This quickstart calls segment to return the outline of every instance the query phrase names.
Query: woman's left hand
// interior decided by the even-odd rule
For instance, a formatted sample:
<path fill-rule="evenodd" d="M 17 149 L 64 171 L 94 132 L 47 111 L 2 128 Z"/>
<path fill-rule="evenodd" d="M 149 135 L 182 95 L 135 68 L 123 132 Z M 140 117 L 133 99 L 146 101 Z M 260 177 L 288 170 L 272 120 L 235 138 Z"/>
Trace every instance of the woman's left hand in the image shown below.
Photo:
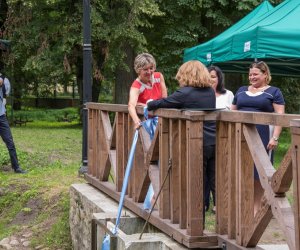
<path fill-rule="evenodd" d="M 278 141 L 274 140 L 274 138 L 271 138 L 267 146 L 268 151 L 269 150 L 273 150 L 276 149 L 278 145 Z"/>

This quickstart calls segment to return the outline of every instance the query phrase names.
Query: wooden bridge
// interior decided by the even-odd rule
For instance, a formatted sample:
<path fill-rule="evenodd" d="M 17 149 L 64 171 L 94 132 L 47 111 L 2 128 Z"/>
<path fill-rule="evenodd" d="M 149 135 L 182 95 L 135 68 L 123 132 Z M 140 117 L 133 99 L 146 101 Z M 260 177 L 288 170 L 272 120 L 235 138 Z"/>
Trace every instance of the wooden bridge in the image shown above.
<path fill-rule="evenodd" d="M 162 109 L 153 113 L 159 117 L 159 123 L 152 142 L 144 129 L 139 129 L 139 136 L 127 194 L 124 205 L 145 220 L 148 216 L 148 212 L 143 209 L 142 205 L 150 183 L 148 169 L 151 161 L 159 160 L 160 177 L 161 183 L 171 165 L 171 171 L 159 197 L 159 208 L 153 212 L 150 218 L 151 223 L 178 242 L 190 248 L 205 248 L 211 246 L 217 246 L 221 241 L 227 244 L 227 249 L 236 249 L 256 246 L 271 219 L 275 218 L 284 234 L 288 245 L 291 250 L 300 250 L 300 198 L 300 115 L 259 113 L 231 111 L 216 111 L 212 112 L 166 109 Z M 132 121 L 128 113 L 127 105 L 88 103 L 88 173 L 85 177 L 89 183 L 116 200 L 119 199 L 126 165 L 134 131 Z M 203 172 L 202 168 L 203 124 L 207 120 L 217 120 L 216 161 L 216 191 L 217 195 L 215 233 L 207 232 L 203 227 Z M 289 129 L 292 142 L 277 171 L 273 167 L 265 150 L 256 129 L 255 124 L 279 125 Z M 260 209 L 254 216 L 254 176 L 253 166 L 254 162 L 257 168 L 262 186 L 265 190 Z M 285 195 L 291 188 L 293 193 L 292 206 Z M 142 115 L 142 108 L 138 108 L 138 113 Z M 109 180 L 112 172 L 114 181 Z"/>

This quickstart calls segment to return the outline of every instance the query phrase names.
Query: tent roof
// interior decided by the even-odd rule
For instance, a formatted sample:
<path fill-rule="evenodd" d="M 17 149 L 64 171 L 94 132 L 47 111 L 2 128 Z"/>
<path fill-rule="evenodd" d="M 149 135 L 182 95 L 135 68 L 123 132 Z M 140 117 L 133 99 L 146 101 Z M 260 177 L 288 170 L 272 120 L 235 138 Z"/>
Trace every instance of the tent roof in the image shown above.
<path fill-rule="evenodd" d="M 214 38 L 203 44 L 198 45 L 189 49 L 185 49 L 184 54 L 184 61 L 194 60 L 198 60 L 202 62 L 207 65 L 211 63 L 214 58 L 216 53 L 221 54 L 227 49 L 223 42 L 229 39 L 233 34 L 245 29 L 246 28 L 251 26 L 251 24 L 255 23 L 260 20 L 269 12 L 274 8 L 267 0 L 265 0 L 251 12 L 239 21 L 229 28 Z"/>
<path fill-rule="evenodd" d="M 273 74 L 295 76 L 300 77 L 300 28 L 299 24 L 300 6 L 300 0 L 286 0 L 279 5 L 262 20 L 256 24 L 254 24 L 230 37 L 231 47 L 231 52 L 227 54 L 224 54 L 215 60 L 215 63 L 223 64 L 224 68 L 233 69 L 255 59 L 266 61 L 270 67 Z"/>
<path fill-rule="evenodd" d="M 299 23 L 300 9 L 300 0 L 286 0 L 272 10 L 260 18 L 246 26 L 224 39 L 219 46 L 226 48 L 220 53 L 216 53 L 212 50 L 212 60 L 209 62 L 203 62 L 207 65 L 212 64 L 220 66 L 224 72 L 248 72 L 248 68 L 251 62 L 255 60 L 263 60 L 268 63 L 273 75 L 283 75 L 300 77 L 300 27 Z M 198 60 L 198 58 L 193 58 Z"/>

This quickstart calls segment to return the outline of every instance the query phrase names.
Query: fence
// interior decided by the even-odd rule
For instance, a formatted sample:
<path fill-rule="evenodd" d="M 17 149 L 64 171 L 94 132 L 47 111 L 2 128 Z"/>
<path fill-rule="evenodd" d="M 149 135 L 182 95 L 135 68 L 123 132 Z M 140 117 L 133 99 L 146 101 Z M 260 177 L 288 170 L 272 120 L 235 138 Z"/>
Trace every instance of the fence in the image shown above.
<path fill-rule="evenodd" d="M 216 111 L 212 112 L 166 109 L 162 109 L 153 113 L 159 117 L 159 123 L 152 142 L 144 129 L 140 129 L 134 163 L 124 204 L 128 208 L 145 220 L 148 216 L 148 211 L 144 210 L 142 204 L 145 198 L 150 182 L 148 171 L 151 162 L 159 160 L 160 178 L 161 183 L 171 166 L 170 174 L 159 198 L 159 207 L 155 210 L 150 218 L 150 223 L 154 225 L 177 241 L 190 248 L 202 248 L 218 245 L 218 240 L 234 242 L 237 247 L 255 247 L 271 219 L 275 218 L 285 235 L 287 243 L 290 249 L 300 249 L 299 243 L 300 207 L 299 197 L 300 187 L 300 171 L 298 165 L 300 161 L 300 116 L 287 114 L 283 115 L 276 114 L 230 111 Z M 133 133 L 133 123 L 128 113 L 127 105 L 120 105 L 88 103 L 88 173 L 86 177 L 87 181 L 116 200 L 119 198 L 129 151 L 131 145 Z M 217 200 L 215 234 L 204 229 L 203 186 L 203 158 L 202 154 L 203 146 L 203 122 L 209 120 L 217 120 L 216 161 L 216 186 Z M 272 165 L 266 152 L 256 129 L 255 124 L 279 125 L 290 129 L 292 142 L 277 171 Z M 264 192 L 258 212 L 254 214 L 254 174 L 253 168 L 254 162 L 258 171 Z M 293 181 L 293 208 L 289 202 L 285 194 L 290 190 Z M 142 109 L 138 107 L 138 113 L 142 115 Z"/>

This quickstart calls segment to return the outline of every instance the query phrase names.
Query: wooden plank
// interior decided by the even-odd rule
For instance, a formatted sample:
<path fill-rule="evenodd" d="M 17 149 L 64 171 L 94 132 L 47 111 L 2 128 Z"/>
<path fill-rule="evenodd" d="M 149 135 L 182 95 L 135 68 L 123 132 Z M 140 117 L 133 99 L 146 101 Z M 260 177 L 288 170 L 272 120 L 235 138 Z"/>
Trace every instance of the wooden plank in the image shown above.
<path fill-rule="evenodd" d="M 265 183 L 266 184 L 271 180 L 274 173 L 275 173 L 275 169 L 271 163 L 268 155 L 261 140 L 256 128 L 255 125 L 244 125 L 243 128 L 244 133 L 254 161 L 255 162 L 258 173 L 259 173 L 260 181 Z"/>
<path fill-rule="evenodd" d="M 124 174 L 124 170 L 123 166 L 124 162 L 124 139 L 125 135 L 124 130 L 124 126 L 123 113 L 117 112 L 115 117 L 116 121 L 116 139 L 117 137 L 116 144 L 116 169 L 114 169 L 116 190 L 121 193 L 123 182 Z"/>
<path fill-rule="evenodd" d="M 241 148 L 242 142 L 241 144 L 242 132 L 242 127 L 241 123 L 236 123 L 235 126 L 235 154 L 235 160 L 236 186 L 236 235 L 235 237 L 237 244 L 242 245 L 242 238 L 241 217 L 241 210 L 239 207 L 241 197 L 241 163 Z"/>
<path fill-rule="evenodd" d="M 250 250 L 248 249 L 255 250 L 264 250 L 264 248 L 258 247 L 248 248 L 238 245 L 235 241 L 231 239 L 226 235 L 218 235 L 218 244 L 221 249 L 239 250 Z"/>
<path fill-rule="evenodd" d="M 134 127 L 134 123 L 132 119 L 129 116 L 128 123 L 128 132 L 127 145 L 128 151 L 126 155 L 124 151 L 124 174 L 125 172 L 125 168 L 127 164 L 128 159 L 133 139 L 133 136 L 135 131 Z M 128 189 L 128 196 L 132 198 L 133 197 L 134 183 L 134 178 L 132 173 L 129 178 Z M 124 143 L 126 143 L 125 140 Z"/>
<path fill-rule="evenodd" d="M 87 155 L 89 160 L 88 163 L 88 173 L 92 175 L 94 175 L 95 171 L 94 169 L 95 167 L 93 160 L 94 154 L 94 146 L 95 140 L 91 139 L 95 137 L 93 137 L 93 133 L 95 130 L 94 110 L 89 110 L 88 113 L 88 130 L 87 151 L 88 155 Z"/>
<path fill-rule="evenodd" d="M 300 168 L 299 164 L 300 160 L 300 121 L 298 120 L 296 121 L 291 122 L 292 146 L 292 154 L 293 176 L 293 187 L 294 205 L 294 209 L 295 237 L 295 248 L 296 250 L 300 250 L 300 197 L 300 172 L 299 168 Z"/>
<path fill-rule="evenodd" d="M 162 183 L 168 171 L 170 153 L 169 150 L 169 120 L 164 118 L 159 118 L 159 155 L 160 177 L 160 183 Z M 159 216 L 163 219 L 169 219 L 170 217 L 170 179 L 168 178 L 165 183 L 163 188 L 162 189 L 159 199 Z"/>
<path fill-rule="evenodd" d="M 151 161 L 158 161 L 159 159 L 159 126 L 157 126 L 157 130 L 156 128 L 154 136 L 151 142 L 151 144 L 146 154 L 145 161 L 145 165 L 147 166 L 149 165 Z"/>
<path fill-rule="evenodd" d="M 109 133 L 109 130 L 108 133 L 110 134 L 110 137 L 108 138 L 110 141 L 110 147 L 111 149 L 115 149 L 116 147 L 117 140 L 116 137 L 116 129 L 117 131 L 116 127 L 117 119 L 115 114 L 115 117 L 112 128 L 112 131 Z"/>
<path fill-rule="evenodd" d="M 134 157 L 133 168 L 132 166 L 131 174 L 133 178 L 133 195 L 132 197 L 135 202 L 140 202 L 139 197 L 140 199 L 140 183 L 143 178 L 145 170 L 144 161 L 144 151 L 142 143 L 140 139 L 140 130 L 139 132 L 139 137 L 137 141 Z"/>
<path fill-rule="evenodd" d="M 236 168 L 237 170 L 236 161 L 236 130 L 235 125 L 234 123 L 230 123 L 228 128 L 229 132 L 228 145 L 228 188 L 229 192 L 228 197 L 228 238 L 231 239 L 235 239 L 236 235 L 236 224 L 237 212 L 236 214 L 237 209 L 236 204 L 237 204 L 236 195 Z"/>
<path fill-rule="evenodd" d="M 142 202 L 144 201 L 146 196 L 151 182 L 149 176 L 148 172 L 145 168 L 143 169 L 142 170 L 142 175 L 138 184 L 137 182 L 137 188 L 135 192 L 136 194 L 137 200 L 138 202 Z"/>
<path fill-rule="evenodd" d="M 195 236 L 203 235 L 204 224 L 203 217 L 204 210 L 203 201 L 203 186 L 204 188 L 203 181 L 203 122 L 194 122 L 188 121 L 186 125 L 187 129 L 187 182 L 188 186 L 187 199 L 187 209 L 188 213 L 187 220 L 187 231 L 188 235 Z"/>
<path fill-rule="evenodd" d="M 143 148 L 145 153 L 145 157 L 143 158 L 146 158 L 147 152 L 148 152 L 150 147 L 151 147 L 151 141 L 150 136 L 147 131 L 143 128 L 140 128 L 140 138 L 142 145 Z"/>
<path fill-rule="evenodd" d="M 125 167 L 126 167 L 129 155 L 129 150 L 130 150 L 128 142 L 129 136 L 128 138 L 129 131 L 130 129 L 128 120 L 132 120 L 131 119 L 127 113 L 123 113 L 123 122 L 124 128 L 123 126 L 124 132 L 124 138 L 122 139 L 123 147 L 123 162 L 121 168 L 122 166 L 122 171 L 124 174 L 125 176 Z M 129 188 L 127 191 L 129 192 Z"/>
<path fill-rule="evenodd" d="M 278 195 L 282 195 L 289 190 L 293 179 L 292 159 L 292 147 L 290 146 L 281 163 L 279 168 L 278 169 L 274 174 L 272 177 L 271 184 L 273 191 Z"/>
<path fill-rule="evenodd" d="M 179 223 L 179 195 L 180 190 L 179 175 L 180 175 L 179 168 L 179 121 L 177 120 L 171 120 L 170 123 L 170 155 L 172 162 L 172 166 L 170 180 L 171 180 L 170 185 L 170 192 L 171 208 L 170 206 L 171 212 L 171 222 L 175 224 Z"/>
<path fill-rule="evenodd" d="M 293 211 L 286 197 L 276 197 L 269 182 L 272 176 L 271 174 L 274 170 L 272 165 L 261 141 L 256 129 L 254 125 L 244 125 L 244 131 L 249 147 L 251 153 L 256 165 L 258 171 L 260 176 L 260 181 L 262 186 L 265 190 L 265 194 L 271 206 L 273 215 L 274 215 L 286 237 L 287 243 L 289 245 L 290 249 L 294 249 L 295 243 L 295 228 Z M 256 235 L 255 237 L 260 237 Z"/>
<path fill-rule="evenodd" d="M 205 235 L 201 236 L 189 236 L 185 229 L 180 229 L 178 224 L 173 224 L 167 219 L 160 219 L 158 211 L 154 210 L 149 220 L 150 223 L 158 228 L 166 234 L 178 242 L 185 245 L 189 248 L 200 248 L 205 249 L 209 247 L 217 246 L 217 238 L 216 234 L 205 231 Z M 120 193 L 116 192 L 113 185 L 108 182 L 100 182 L 92 176 L 88 175 L 85 175 L 85 179 L 94 186 L 114 199 L 118 201 L 120 197 Z M 149 212 L 143 209 L 142 203 L 135 203 L 132 199 L 125 195 L 124 206 L 126 207 L 136 214 L 140 217 L 146 220 L 148 217 Z"/>
<path fill-rule="evenodd" d="M 239 151 L 240 155 L 237 155 L 240 160 L 238 168 L 239 168 L 238 172 L 238 176 L 239 182 L 236 184 L 239 186 L 238 199 L 238 203 L 239 215 L 238 219 L 239 229 L 239 236 L 237 239 L 238 244 L 245 246 L 248 232 L 250 228 L 251 223 L 254 217 L 253 211 L 254 203 L 254 177 L 253 162 L 246 142 L 243 133 L 241 133 L 240 140 L 241 145 L 240 146 L 241 150 Z"/>
<path fill-rule="evenodd" d="M 101 175 L 101 174 L 100 153 L 100 146 L 102 138 L 100 138 L 101 130 L 101 125 L 100 112 L 98 111 L 96 111 L 96 121 L 95 128 L 94 128 L 96 132 L 96 136 L 95 140 L 96 146 L 96 151 L 94 151 L 95 157 L 96 176 L 99 180 Z"/>
<path fill-rule="evenodd" d="M 180 188 L 179 195 L 179 202 L 180 206 L 179 217 L 179 226 L 182 230 L 187 228 L 187 155 L 186 138 L 187 134 L 186 127 L 186 121 L 182 120 L 179 120 L 179 169 L 180 173 L 179 178 L 179 184 Z"/>
<path fill-rule="evenodd" d="M 218 120 L 232 122 L 240 123 L 244 123 L 246 120 L 248 124 L 261 124 L 272 125 L 276 125 L 284 127 L 288 127 L 290 126 L 290 122 L 294 119 L 299 119 L 300 115 L 286 114 L 271 113 L 259 112 L 237 111 L 219 111 L 220 113 L 218 119 Z"/>
<path fill-rule="evenodd" d="M 100 139 L 97 143 L 97 152 L 99 155 L 99 171 L 97 171 L 97 175 L 99 176 L 99 180 L 102 181 L 106 181 L 108 177 L 110 170 L 111 165 L 109 164 L 110 142 L 109 137 L 110 136 L 105 133 L 109 133 L 112 131 L 108 128 L 110 127 L 110 122 L 107 116 L 107 114 L 103 113 L 100 111 L 99 117 L 98 121 L 99 121 L 97 136 Z"/>
<path fill-rule="evenodd" d="M 292 120 L 300 118 L 300 115 L 288 114 L 267 113 L 261 112 L 230 111 L 216 111 L 212 112 L 196 111 L 191 111 L 189 112 L 185 110 L 160 109 L 156 111 L 153 113 L 161 117 L 169 118 L 192 119 L 200 120 L 202 115 L 198 116 L 201 112 L 205 113 L 206 119 L 212 119 L 212 117 L 216 117 L 213 119 L 231 122 L 243 123 L 245 121 L 252 124 L 271 124 L 280 126 L 285 127 L 289 127 Z M 97 109 L 105 111 L 118 112 L 128 113 L 128 106 L 126 105 L 115 104 L 99 103 L 87 103 L 87 108 L 92 109 Z M 137 114 L 143 114 L 143 107 L 137 107 Z M 211 116 L 211 118 L 207 117 Z"/>
<path fill-rule="evenodd" d="M 257 212 L 253 221 L 251 224 L 250 230 L 248 232 L 245 239 L 245 245 L 248 247 L 255 247 L 258 243 L 262 235 L 267 227 L 273 216 L 270 204 L 269 204 L 267 199 L 266 196 L 263 196 L 262 201 L 262 205 L 261 209 Z"/>
<path fill-rule="evenodd" d="M 228 123 L 222 122 L 217 122 L 217 132 L 218 130 L 216 141 L 216 232 L 219 234 L 228 234 L 228 196 L 229 198 L 228 189 L 228 174 L 229 168 L 228 163 L 228 149 L 229 151 L 228 142 Z"/>
<path fill-rule="evenodd" d="M 128 113 L 128 105 L 115 104 L 103 103 L 98 103 L 88 102 L 86 105 L 88 109 L 92 109 L 105 111 L 118 112 Z"/>
<path fill-rule="evenodd" d="M 204 111 L 182 110 L 176 109 L 159 109 L 154 112 L 153 111 L 153 115 L 158 116 L 162 118 L 177 119 L 181 119 L 193 121 L 216 120 L 217 120 L 219 116 L 219 111 L 208 111 L 210 112 Z"/>
<path fill-rule="evenodd" d="M 112 128 L 108 112 L 105 112 L 101 111 L 100 114 L 104 131 L 104 135 L 106 140 L 106 145 L 109 149 L 110 148 L 112 136 Z"/>

